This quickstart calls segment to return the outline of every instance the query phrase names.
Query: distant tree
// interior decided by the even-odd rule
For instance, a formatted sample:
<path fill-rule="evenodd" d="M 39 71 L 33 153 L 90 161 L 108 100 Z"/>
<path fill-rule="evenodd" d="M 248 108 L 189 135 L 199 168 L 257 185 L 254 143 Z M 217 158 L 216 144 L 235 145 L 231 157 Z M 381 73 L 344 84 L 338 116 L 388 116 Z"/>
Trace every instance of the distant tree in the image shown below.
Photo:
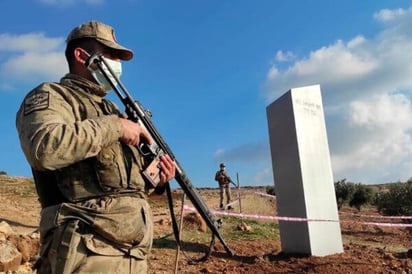
<path fill-rule="evenodd" d="M 7 175 L 7 172 L 4 171 L 0 171 L 0 175 Z"/>
<path fill-rule="evenodd" d="M 380 213 L 387 215 L 412 215 L 412 179 L 410 179 L 405 183 L 400 182 L 396 183 L 392 183 L 389 187 L 389 190 L 385 192 L 379 192 L 375 195 L 374 199 L 374 203 Z"/>
<path fill-rule="evenodd" d="M 350 182 L 346 182 L 346 178 L 335 183 L 335 194 L 337 202 L 338 208 L 339 209 L 341 209 L 344 204 L 349 202 L 352 198 L 353 194 L 355 191 L 355 184 Z"/>
<path fill-rule="evenodd" d="M 393 216 L 412 216 L 412 180 L 410 179 L 405 183 L 400 182 L 391 184 L 387 192 L 380 192 L 375 195 L 374 199 L 374 203 L 381 214 Z M 412 220 L 408 219 L 403 219 L 402 222 L 412 224 Z M 412 234 L 412 227 L 407 230 Z"/>
<path fill-rule="evenodd" d="M 266 186 L 266 192 L 267 194 L 275 196 L 275 190 L 274 186 Z"/>
<path fill-rule="evenodd" d="M 371 202 L 373 198 L 373 193 L 374 195 L 372 188 L 369 187 L 365 185 L 358 183 L 360 184 L 355 185 L 355 190 L 349 202 L 349 207 L 355 207 L 359 212 L 361 209 L 361 207 Z"/>

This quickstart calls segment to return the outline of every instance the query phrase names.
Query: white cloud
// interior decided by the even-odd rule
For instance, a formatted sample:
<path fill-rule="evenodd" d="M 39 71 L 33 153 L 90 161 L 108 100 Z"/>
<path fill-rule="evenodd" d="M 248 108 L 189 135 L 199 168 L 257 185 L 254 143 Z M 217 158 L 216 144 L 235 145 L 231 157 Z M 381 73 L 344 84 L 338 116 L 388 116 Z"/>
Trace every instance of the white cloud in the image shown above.
<path fill-rule="evenodd" d="M 0 77 L 3 90 L 13 90 L 15 86 L 24 83 L 28 83 L 46 81 L 55 81 L 68 71 L 67 65 L 65 60 L 64 51 L 64 38 L 57 37 L 57 38 L 46 37 L 44 33 L 31 33 L 18 35 L 14 34 L 4 33 L 0 35 L 0 55 L 3 56 L 2 62 L 0 65 Z"/>
<path fill-rule="evenodd" d="M 358 101 L 354 101 L 349 104 L 349 124 L 343 125 L 347 130 L 346 134 L 356 135 L 356 140 L 352 142 L 350 149 L 344 152 L 336 153 L 332 155 L 332 160 L 334 164 L 334 170 L 340 178 L 348 177 L 347 173 L 354 173 L 358 176 L 362 176 L 364 181 L 375 182 L 384 179 L 387 180 L 396 180 L 400 178 L 405 179 L 409 178 L 408 170 L 402 170 L 401 166 L 411 161 L 410 157 L 412 150 L 412 140 L 409 132 L 412 127 L 412 122 L 410 118 L 412 115 L 411 101 L 402 94 L 383 94 L 372 98 L 368 100 Z M 409 164 L 404 166 L 409 168 Z"/>
<path fill-rule="evenodd" d="M 271 102 L 291 88 L 320 83 L 326 115 L 333 170 L 336 179 L 345 178 L 349 180 L 367 183 L 375 183 L 409 179 L 412 160 L 412 107 L 408 95 L 412 94 L 412 55 L 407 53 L 412 52 L 412 32 L 410 26 L 412 22 L 412 9 L 398 9 L 396 10 L 383 10 L 375 14 L 373 18 L 383 23 L 384 29 L 371 40 L 359 35 L 347 42 L 339 40 L 334 43 L 312 51 L 308 56 L 295 60 L 287 69 L 280 69 L 281 65 L 275 63 L 268 71 L 264 90 L 267 101 Z"/>
<path fill-rule="evenodd" d="M 351 87 L 352 83 L 356 82 L 363 77 L 367 77 L 379 68 L 379 61 L 370 53 L 368 43 L 363 37 L 357 37 L 345 44 L 340 40 L 332 45 L 323 47 L 310 53 L 309 57 L 298 60 L 290 67 L 282 72 L 274 65 L 268 73 L 266 85 L 266 95 L 268 102 L 279 96 L 291 88 L 307 85 L 319 84 L 324 88 L 338 88 L 338 90 L 333 90 L 334 94 L 333 96 L 340 97 L 340 93 L 344 92 L 349 93 L 357 93 L 357 89 Z"/>
<path fill-rule="evenodd" d="M 15 79 L 22 79 L 42 77 L 47 77 L 56 78 L 53 76 L 61 76 L 68 71 L 65 61 L 63 52 L 52 52 L 40 54 L 38 53 L 29 52 L 22 55 L 12 59 L 2 64 L 2 69 L 10 78 L 11 76 Z"/>
<path fill-rule="evenodd" d="M 44 33 L 31 33 L 19 35 L 5 33 L 0 35 L 0 51 L 15 52 L 46 52 L 57 49 L 64 43 L 64 38 L 50 38 L 46 37 Z"/>
<path fill-rule="evenodd" d="M 410 101 L 404 94 L 396 94 L 392 95 L 388 94 L 381 94 L 383 95 L 376 96 L 367 101 L 360 101 L 356 100 L 350 103 L 351 120 L 350 120 L 353 125 L 361 127 L 365 127 L 372 130 L 377 129 L 381 129 L 385 131 L 391 131 L 395 130 L 408 131 L 412 126 L 412 110 Z"/>
<path fill-rule="evenodd" d="M 412 32 L 410 27 L 403 27 L 405 22 L 412 19 L 412 11 L 408 11 L 407 16 L 403 16 L 404 20 L 385 29 L 371 41 L 361 36 L 356 37 L 346 43 L 340 40 L 332 44 L 313 51 L 308 56 L 297 60 L 289 67 L 283 70 L 275 63 L 267 73 L 267 80 L 264 87 L 265 95 L 268 102 L 273 100 L 291 88 L 315 84 L 320 84 L 325 98 L 325 102 L 329 105 L 358 98 L 360 95 L 366 97 L 376 93 L 381 93 L 401 89 L 410 89 L 412 85 L 412 55 L 406 53 L 412 50 Z"/>
<path fill-rule="evenodd" d="M 279 51 L 276 54 L 276 58 L 275 56 L 276 61 L 278 61 L 282 62 L 294 60 L 297 57 L 290 51 L 287 52 Z"/>
<path fill-rule="evenodd" d="M 383 22 L 387 22 L 392 21 L 397 18 L 406 14 L 406 11 L 403 9 L 399 9 L 391 10 L 387 9 L 383 9 L 378 12 L 374 14 L 374 18 L 379 21 Z"/>

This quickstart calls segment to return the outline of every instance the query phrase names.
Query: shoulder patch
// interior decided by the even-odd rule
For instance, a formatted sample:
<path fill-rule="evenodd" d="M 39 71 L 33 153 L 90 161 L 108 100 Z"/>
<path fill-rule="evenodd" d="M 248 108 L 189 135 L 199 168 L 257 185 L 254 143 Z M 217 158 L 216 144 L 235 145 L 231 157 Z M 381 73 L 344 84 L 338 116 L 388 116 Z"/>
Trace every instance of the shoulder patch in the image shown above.
<path fill-rule="evenodd" d="M 35 111 L 47 109 L 49 106 L 49 92 L 43 92 L 41 93 L 36 93 L 27 97 L 26 98 L 24 102 L 24 115 L 27 115 Z"/>

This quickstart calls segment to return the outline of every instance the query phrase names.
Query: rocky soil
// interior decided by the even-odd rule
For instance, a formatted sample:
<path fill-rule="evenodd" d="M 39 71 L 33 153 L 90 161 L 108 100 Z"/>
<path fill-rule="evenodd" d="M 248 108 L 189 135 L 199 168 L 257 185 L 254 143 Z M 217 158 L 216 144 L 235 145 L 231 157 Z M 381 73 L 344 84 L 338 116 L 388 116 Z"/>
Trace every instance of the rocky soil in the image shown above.
<path fill-rule="evenodd" d="M 258 230 L 264 222 L 257 220 L 247 227 L 246 231 L 232 232 L 230 236 L 224 235 L 225 241 L 234 252 L 235 256 L 229 256 L 220 242 L 216 240 L 211 256 L 203 263 L 192 263 L 183 255 L 182 251 L 178 252 L 172 233 L 170 214 L 167 207 L 166 195 L 151 197 L 155 226 L 155 237 L 153 249 L 149 259 L 150 273 L 174 273 L 177 267 L 177 273 L 336 273 L 387 273 L 408 274 L 412 273 L 412 228 L 397 227 L 401 220 L 380 218 L 374 209 L 370 208 L 359 213 L 347 208 L 340 212 L 341 228 L 345 252 L 321 257 L 282 253 L 278 232 L 261 237 L 247 237 Z M 19 178 L 0 175 L 0 248 L 4 247 L 6 243 L 12 243 L 19 247 L 19 252 L 23 254 L 18 270 L 8 273 L 33 273 L 30 268 L 35 258 L 38 245 L 37 228 L 40 208 L 30 178 Z M 276 215 L 275 203 L 272 199 L 256 194 L 264 188 L 241 188 L 240 195 L 242 203 L 242 213 Z M 218 189 L 200 189 L 200 193 L 210 209 L 214 210 L 218 203 Z M 190 242 L 192 238 L 186 238 L 189 243 L 186 247 L 185 253 L 198 257 L 203 254 L 198 251 L 206 248 L 208 242 L 196 240 Z M 181 207 L 180 190 L 175 190 L 175 212 L 179 213 Z M 6 233 L 2 232 L 2 225 L 9 226 L 11 230 Z M 239 205 L 229 212 L 239 212 Z M 395 223 L 395 226 L 386 226 L 381 223 Z M 242 233 L 243 237 L 233 237 L 237 234 Z M 0 258 L 4 251 L 0 249 Z M 228 222 L 230 217 L 224 217 Z M 185 223 L 183 227 L 189 225 Z"/>

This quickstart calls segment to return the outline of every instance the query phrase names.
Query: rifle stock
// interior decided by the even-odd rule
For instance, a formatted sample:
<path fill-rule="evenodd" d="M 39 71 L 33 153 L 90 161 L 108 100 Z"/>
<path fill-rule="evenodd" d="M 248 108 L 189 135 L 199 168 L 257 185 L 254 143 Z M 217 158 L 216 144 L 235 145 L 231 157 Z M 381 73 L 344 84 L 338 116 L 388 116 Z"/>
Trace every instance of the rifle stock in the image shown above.
<path fill-rule="evenodd" d="M 153 144 L 149 145 L 145 144 L 143 148 L 141 148 L 146 156 L 152 158 L 149 160 L 154 161 L 163 154 L 167 154 L 175 161 L 176 169 L 175 179 L 206 223 L 212 232 L 220 241 L 229 255 L 233 256 L 234 254 L 225 241 L 218 228 L 219 227 L 218 223 L 215 219 L 199 193 L 190 180 L 179 163 L 171 150 L 154 125 L 151 120 L 151 116 L 142 106 L 138 101 L 135 101 L 122 83 L 114 74 L 110 67 L 104 59 L 101 54 L 98 53 L 90 57 L 86 64 L 87 68 L 92 64 L 96 64 L 103 73 L 117 95 L 124 105 L 126 110 L 127 118 L 139 124 L 145 128 L 153 140 Z M 156 179 L 150 177 L 159 177 L 149 175 L 148 180 L 156 187 Z M 105 66 L 111 75 L 111 78 L 104 69 L 103 65 Z M 112 79 L 116 79 L 116 83 L 113 83 Z"/>

